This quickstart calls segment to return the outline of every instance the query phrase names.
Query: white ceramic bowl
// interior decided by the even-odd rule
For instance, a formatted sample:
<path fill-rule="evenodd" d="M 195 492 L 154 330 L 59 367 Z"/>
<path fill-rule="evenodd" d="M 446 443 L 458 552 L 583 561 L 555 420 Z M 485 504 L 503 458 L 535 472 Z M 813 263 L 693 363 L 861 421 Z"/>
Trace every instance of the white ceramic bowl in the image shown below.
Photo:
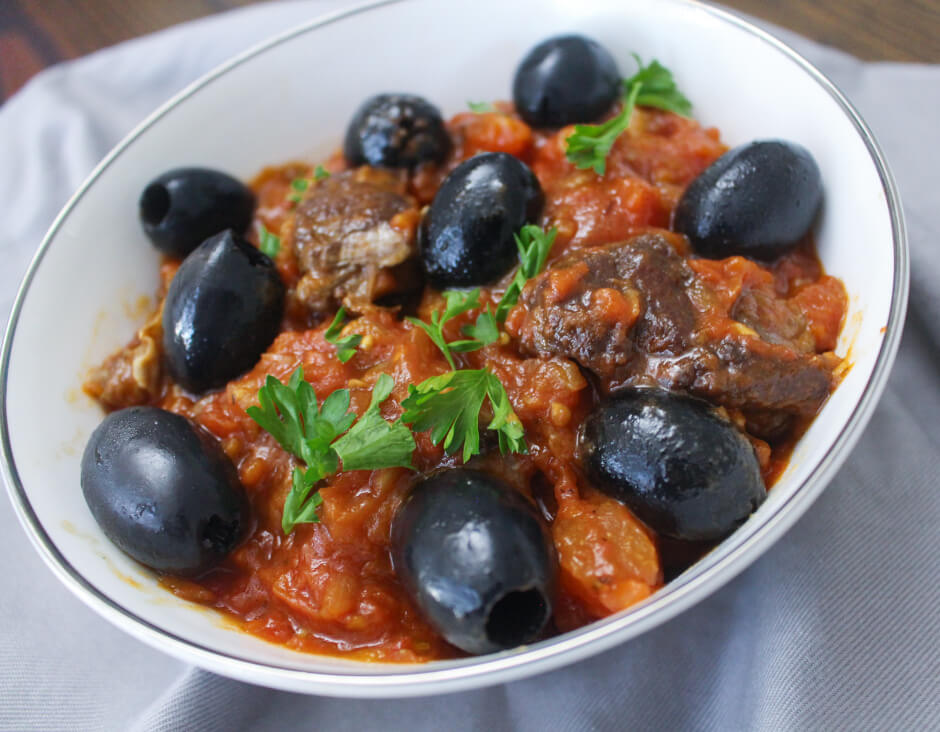
<path fill-rule="evenodd" d="M 681 0 L 514 0 L 409 0 L 355 10 L 312 23 L 247 52 L 196 83 L 151 116 L 107 157 L 58 216 L 30 268 L 11 314 L 1 361 L 3 469 L 16 511 L 35 546 L 58 577 L 88 605 L 137 638 L 204 668 L 256 683 L 293 690 L 351 696 L 400 696 L 450 691 L 510 680 L 560 666 L 616 645 L 664 621 L 721 586 L 765 550 L 809 507 L 853 446 L 883 388 L 898 342 L 907 295 L 907 253 L 897 192 L 872 134 L 842 95 L 804 60 L 770 36 L 723 12 Z M 336 147 L 355 107 L 370 93 L 407 89 L 435 101 L 447 116 L 465 108 L 466 100 L 509 98 L 511 77 L 521 56 L 539 40 L 567 30 L 593 35 L 615 53 L 624 72 L 633 68 L 630 51 L 665 63 L 694 104 L 696 118 L 719 129 L 729 145 L 776 136 L 801 143 L 813 153 L 822 171 L 827 196 L 817 232 L 820 254 L 829 272 L 843 279 L 850 295 L 849 316 L 838 348 L 854 365 L 796 449 L 784 475 L 748 522 L 706 557 L 643 604 L 572 633 L 514 651 L 484 657 L 411 666 L 364 664 L 297 653 L 239 632 L 217 614 L 179 600 L 156 585 L 154 577 L 105 540 L 84 503 L 79 485 L 79 461 L 85 441 L 103 415 L 78 389 L 86 368 L 128 340 L 143 316 L 128 305 L 156 290 L 158 257 L 141 232 L 136 214 L 138 193 L 152 176 L 177 165 L 206 165 L 248 178 L 263 166 L 300 157 L 317 160 Z M 93 271 L 94 287 L 74 288 L 77 273 Z M 70 292 L 69 308 L 62 309 L 60 292 Z M 284 73 L 284 69 L 308 69 L 310 73 Z M 370 51 L 347 55 L 347 47 Z"/>

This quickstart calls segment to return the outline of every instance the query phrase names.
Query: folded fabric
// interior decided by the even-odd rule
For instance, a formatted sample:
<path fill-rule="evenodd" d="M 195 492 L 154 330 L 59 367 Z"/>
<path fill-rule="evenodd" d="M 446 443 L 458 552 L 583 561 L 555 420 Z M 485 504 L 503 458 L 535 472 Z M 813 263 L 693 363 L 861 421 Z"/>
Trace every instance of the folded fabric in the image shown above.
<path fill-rule="evenodd" d="M 936 172 L 940 166 L 940 66 L 864 63 L 796 36 L 774 30 L 829 76 L 857 106 L 881 142 L 901 188 L 912 251 L 911 301 L 904 339 L 892 379 L 867 431 L 840 473 L 807 515 L 754 565 L 711 597 L 662 626 L 607 653 L 560 670 L 515 683 L 447 696 L 388 701 L 357 701 L 290 694 L 229 680 L 185 665 L 116 630 L 70 595 L 41 563 L 6 500 L 0 500 L 0 573 L 5 581 L 0 603 L 0 729 L 282 730 L 299 728 L 409 730 L 829 729 L 940 729 L 940 490 L 940 289 L 940 221 Z M 56 213 L 103 155 L 146 114 L 216 64 L 269 36 L 316 15 L 348 6 L 340 0 L 268 3 L 178 27 L 46 70 L 0 109 L 0 156 L 5 174 L 0 180 L 0 322 L 5 323 L 20 277 Z"/>

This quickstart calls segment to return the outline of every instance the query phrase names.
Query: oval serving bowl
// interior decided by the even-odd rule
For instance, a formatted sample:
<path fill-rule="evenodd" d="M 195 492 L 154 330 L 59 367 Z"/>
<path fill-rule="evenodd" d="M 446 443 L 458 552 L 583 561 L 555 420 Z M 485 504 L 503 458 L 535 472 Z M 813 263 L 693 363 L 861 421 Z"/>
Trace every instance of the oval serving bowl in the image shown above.
<path fill-rule="evenodd" d="M 29 269 L 13 309 L 0 360 L 2 464 L 13 504 L 34 545 L 60 580 L 97 612 L 139 639 L 194 664 L 231 677 L 289 690 L 350 696 L 403 696 L 454 691 L 533 675 L 596 654 L 660 624 L 721 586 L 765 551 L 814 501 L 857 440 L 884 386 L 898 344 L 907 296 L 908 259 L 898 196 L 887 166 L 869 130 L 843 96 L 810 64 L 772 37 L 725 12 L 684 0 L 595 0 L 584 2 L 406 0 L 365 6 L 315 21 L 241 55 L 191 86 L 145 121 L 105 159 L 57 218 Z M 449 116 L 465 108 L 466 100 L 509 98 L 512 73 L 524 53 L 542 38 L 571 30 L 591 35 L 612 51 L 626 75 L 634 67 L 630 51 L 670 67 L 703 125 L 718 127 L 727 145 L 780 136 L 806 146 L 819 162 L 826 190 L 824 209 L 816 227 L 818 250 L 828 272 L 843 279 L 849 294 L 849 312 L 837 352 L 848 357 L 852 367 L 796 448 L 787 469 L 758 511 L 712 552 L 642 604 L 581 629 L 526 647 L 488 656 L 414 666 L 367 664 L 291 651 L 243 633 L 217 613 L 182 601 L 160 587 L 154 575 L 128 558 L 104 538 L 85 505 L 79 485 L 79 461 L 86 440 L 103 415 L 79 390 L 85 371 L 130 338 L 143 317 L 131 304 L 156 291 L 158 259 L 137 221 L 137 195 L 152 176 L 182 164 L 216 167 L 246 180 L 266 165 L 301 158 L 317 162 L 338 146 L 351 113 L 367 95 L 383 91 L 411 91 L 429 98 Z M 96 286 L 74 289 L 68 309 L 62 310 L 60 293 L 83 271 Z M 336 65 L 345 50 L 367 39 L 371 54 Z M 87 257 L 89 242 L 96 244 L 94 262 Z"/>

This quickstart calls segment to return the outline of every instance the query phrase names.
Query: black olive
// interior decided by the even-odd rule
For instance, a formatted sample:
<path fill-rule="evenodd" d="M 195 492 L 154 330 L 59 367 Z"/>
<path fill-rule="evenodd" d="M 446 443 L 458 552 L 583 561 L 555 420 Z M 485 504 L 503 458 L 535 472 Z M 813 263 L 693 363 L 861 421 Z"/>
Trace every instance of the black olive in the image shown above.
<path fill-rule="evenodd" d="M 688 396 L 652 389 L 618 391 L 589 415 L 582 428 L 581 451 L 586 470 L 596 487 L 627 505 L 638 517 L 659 533 L 682 540 L 716 540 L 728 534 L 746 519 L 764 500 L 766 492 L 756 455 L 747 437 L 706 402 Z"/>
<path fill-rule="evenodd" d="M 422 265 L 431 284 L 438 289 L 475 286 L 492 282 L 507 272 L 518 260 L 514 235 L 525 223 L 534 221 L 540 214 L 545 199 L 538 180 L 528 166 L 507 153 L 481 153 L 458 165 L 443 181 L 419 228 L 419 243 Z"/>
<path fill-rule="evenodd" d="M 439 111 L 435 106 L 419 96 L 403 94 L 380 94 L 365 101 L 355 113 L 347 128 L 344 144 L 344 156 L 349 164 L 391 168 L 412 168 L 422 163 L 439 163 L 445 158 L 450 148 L 450 140 Z"/>
<path fill-rule="evenodd" d="M 537 127 L 559 127 L 573 123 L 594 121 L 610 109 L 620 93 L 621 77 L 616 62 L 610 53 L 594 40 L 578 35 L 565 35 L 548 39 L 534 47 L 523 59 L 516 72 L 513 84 L 513 97 L 516 109 L 526 122 Z"/>
<path fill-rule="evenodd" d="M 210 434 L 181 416 L 154 407 L 131 407 L 109 414 L 92 434 L 84 452 L 81 468 L 81 485 L 86 502 L 105 535 L 122 550 L 141 563 L 158 571 L 189 575 L 202 573 L 224 558 L 238 543 L 248 528 L 248 510 L 245 495 L 233 465 Z"/>
<path fill-rule="evenodd" d="M 772 259 L 792 249 L 809 231 L 822 203 L 822 183 L 819 169 L 811 154 L 801 146 L 783 141 L 758 141 L 734 149 L 721 156 L 688 186 L 675 211 L 674 228 L 688 237 L 695 251 L 702 256 L 718 258 L 740 255 L 763 259 Z"/>
<path fill-rule="evenodd" d="M 434 628 L 450 643 L 469 653 L 483 654 L 517 646 L 536 639 L 551 615 L 551 604 L 555 586 L 555 562 L 550 540 L 533 507 L 520 494 L 496 478 L 475 470 L 455 469 L 435 473 L 416 484 L 394 520 L 392 535 L 393 562 L 399 578 Z"/>
<path fill-rule="evenodd" d="M 244 233 L 251 221 L 255 203 L 253 192 L 242 183 L 229 175 L 215 170 L 200 168 L 182 168 L 168 171 L 150 182 L 144 190 L 139 200 L 139 214 L 145 232 L 155 246 L 166 254 L 179 258 L 185 257 L 207 238 L 226 229 L 232 229 L 237 233 Z"/>
<path fill-rule="evenodd" d="M 271 259 L 230 230 L 209 238 L 185 259 L 171 282 L 165 302 L 162 321 L 165 363 L 172 377 L 188 390 L 197 393 L 220 386 L 253 366 L 278 333 L 284 309 L 285 292 L 283 283 Z"/>

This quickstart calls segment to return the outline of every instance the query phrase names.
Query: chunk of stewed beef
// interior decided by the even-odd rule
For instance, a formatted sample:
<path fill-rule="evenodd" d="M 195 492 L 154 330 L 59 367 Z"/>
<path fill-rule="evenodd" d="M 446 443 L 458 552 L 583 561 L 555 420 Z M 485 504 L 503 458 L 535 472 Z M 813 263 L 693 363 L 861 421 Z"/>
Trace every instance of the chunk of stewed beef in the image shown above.
<path fill-rule="evenodd" d="M 558 262 L 526 287 L 520 301 L 526 311 L 521 341 L 531 350 L 542 355 L 562 354 L 572 358 L 605 381 L 619 380 L 637 359 L 646 353 L 679 355 L 689 349 L 695 324 L 695 313 L 686 291 L 695 275 L 664 237 L 645 234 L 628 242 L 583 250 Z"/>
<path fill-rule="evenodd" d="M 355 311 L 400 286 L 394 275 L 383 277 L 415 254 L 415 232 L 420 215 L 415 202 L 405 191 L 404 180 L 392 173 L 367 167 L 339 173 L 313 184 L 298 205 L 292 220 L 288 224 L 288 236 L 302 274 L 293 295 L 311 311 L 327 313 L 341 303 Z"/>
<path fill-rule="evenodd" d="M 813 415 L 831 391 L 833 359 L 815 355 L 807 345 L 804 317 L 784 301 L 745 290 L 727 313 L 715 310 L 719 299 L 664 237 L 647 233 L 629 241 L 583 250 L 555 264 L 525 287 L 518 310 L 513 313 L 508 324 L 528 350 L 541 355 L 565 355 L 597 375 L 601 389 L 608 392 L 626 385 L 656 385 L 701 396 L 721 405 L 740 410 L 760 434 L 785 430 L 793 417 Z"/>

